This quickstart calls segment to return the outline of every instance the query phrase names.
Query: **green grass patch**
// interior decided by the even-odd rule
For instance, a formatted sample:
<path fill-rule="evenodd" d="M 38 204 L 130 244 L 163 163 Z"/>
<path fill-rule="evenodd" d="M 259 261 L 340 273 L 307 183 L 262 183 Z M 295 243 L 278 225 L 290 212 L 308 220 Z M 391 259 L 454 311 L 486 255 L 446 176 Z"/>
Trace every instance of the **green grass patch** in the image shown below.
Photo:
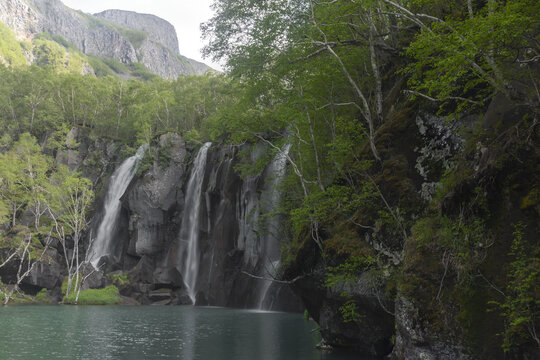
<path fill-rule="evenodd" d="M 133 45 L 135 49 L 138 49 L 147 38 L 147 34 L 145 32 L 141 31 L 133 30 L 121 27 L 117 25 L 113 27 L 126 39 Z"/>
<path fill-rule="evenodd" d="M 77 304 L 80 305 L 113 305 L 120 304 L 124 301 L 119 297 L 119 291 L 117 287 L 112 285 L 102 289 L 89 289 L 81 291 Z M 64 297 L 64 304 L 75 304 L 76 292 L 72 292 L 68 297 Z"/>

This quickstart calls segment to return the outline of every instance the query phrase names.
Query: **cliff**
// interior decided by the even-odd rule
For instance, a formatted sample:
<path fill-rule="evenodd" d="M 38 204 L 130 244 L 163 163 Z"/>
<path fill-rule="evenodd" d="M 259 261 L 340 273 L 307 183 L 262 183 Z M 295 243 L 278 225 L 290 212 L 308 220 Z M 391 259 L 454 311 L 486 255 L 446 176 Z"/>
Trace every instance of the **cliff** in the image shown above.
<path fill-rule="evenodd" d="M 19 38 L 31 39 L 39 33 L 46 32 L 54 37 L 61 37 L 85 55 L 106 59 L 113 59 L 125 64 L 142 63 L 150 72 L 165 78 L 176 78 L 181 75 L 189 75 L 202 74 L 211 69 L 207 66 L 196 61 L 184 57 L 179 54 L 177 36 L 173 26 L 169 23 L 155 16 L 115 10 L 104 12 L 95 16 L 70 9 L 58 0 L 5 0 L 0 5 L 0 20 L 13 29 Z"/>

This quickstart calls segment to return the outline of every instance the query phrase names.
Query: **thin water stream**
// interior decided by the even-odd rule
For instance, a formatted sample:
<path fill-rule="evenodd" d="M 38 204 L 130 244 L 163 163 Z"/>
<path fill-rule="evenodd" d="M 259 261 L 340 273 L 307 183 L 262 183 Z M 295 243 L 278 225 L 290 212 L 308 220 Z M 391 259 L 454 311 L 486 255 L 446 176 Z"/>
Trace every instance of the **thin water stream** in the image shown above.
<path fill-rule="evenodd" d="M 199 246 L 198 242 L 199 238 L 200 214 L 202 184 L 204 179 L 206 166 L 207 153 L 212 143 L 205 143 L 201 148 L 194 160 L 193 166 L 186 189 L 185 211 L 182 220 L 181 229 L 179 239 L 181 252 L 180 257 L 181 265 L 181 271 L 184 277 L 184 281 L 193 304 L 196 302 L 196 288 L 200 262 Z"/>
<path fill-rule="evenodd" d="M 139 164 L 148 148 L 148 145 L 141 145 L 135 155 L 125 160 L 114 172 L 109 180 L 108 189 L 103 208 L 103 218 L 98 228 L 95 239 L 92 239 L 92 244 L 89 252 L 88 259 L 94 267 L 97 267 L 100 259 L 106 255 L 111 255 L 111 249 L 114 233 L 121 207 L 120 199 L 124 194 L 126 190 L 137 171 Z"/>

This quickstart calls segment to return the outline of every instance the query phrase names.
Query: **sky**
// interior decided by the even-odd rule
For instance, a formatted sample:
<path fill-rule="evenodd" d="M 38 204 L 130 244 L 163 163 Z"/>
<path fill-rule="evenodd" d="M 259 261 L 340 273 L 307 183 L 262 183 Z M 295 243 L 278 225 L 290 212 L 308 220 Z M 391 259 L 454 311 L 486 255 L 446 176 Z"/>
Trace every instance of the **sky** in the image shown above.
<path fill-rule="evenodd" d="M 109 9 L 117 9 L 134 11 L 140 13 L 152 14 L 162 18 L 173 24 L 176 29 L 178 36 L 180 53 L 185 56 L 205 63 L 218 70 L 222 70 L 219 64 L 214 63 L 209 59 L 202 59 L 201 50 L 204 44 L 201 38 L 199 24 L 210 19 L 213 13 L 210 7 L 212 0 L 61 0 L 64 4 L 71 8 L 92 14 Z"/>

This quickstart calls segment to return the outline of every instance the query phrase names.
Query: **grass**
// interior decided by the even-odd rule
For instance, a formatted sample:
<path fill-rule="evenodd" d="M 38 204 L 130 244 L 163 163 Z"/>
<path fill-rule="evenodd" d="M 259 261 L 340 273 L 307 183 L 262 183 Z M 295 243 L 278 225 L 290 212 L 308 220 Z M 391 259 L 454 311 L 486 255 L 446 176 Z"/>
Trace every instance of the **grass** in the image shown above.
<path fill-rule="evenodd" d="M 117 287 L 112 285 L 102 289 L 89 289 L 81 291 L 77 304 L 80 305 L 113 305 L 120 304 L 124 301 L 119 297 L 119 291 Z M 68 297 L 64 297 L 64 304 L 75 304 L 76 292 L 72 292 Z"/>

